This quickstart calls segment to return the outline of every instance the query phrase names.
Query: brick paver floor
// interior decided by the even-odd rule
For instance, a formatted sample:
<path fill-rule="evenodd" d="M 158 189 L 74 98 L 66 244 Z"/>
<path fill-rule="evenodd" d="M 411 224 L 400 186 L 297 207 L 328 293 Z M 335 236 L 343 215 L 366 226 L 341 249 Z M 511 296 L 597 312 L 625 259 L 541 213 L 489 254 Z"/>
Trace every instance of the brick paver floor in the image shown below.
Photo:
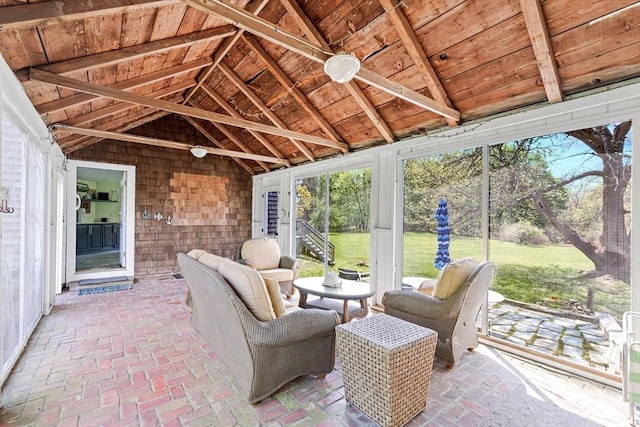
<path fill-rule="evenodd" d="M 184 302 L 187 287 L 184 280 L 168 277 L 144 278 L 136 282 L 131 290 L 78 296 L 74 291 L 58 296 L 52 313 L 43 318 L 1 391 L 0 425 L 19 426 L 363 426 L 374 425 L 368 418 L 345 401 L 339 358 L 335 370 L 324 379 L 304 377 L 291 382 L 273 396 L 256 405 L 249 405 L 236 390 L 229 372 L 213 351 L 188 325 L 189 311 Z M 474 352 L 463 356 L 462 360 L 452 371 L 435 362 L 426 409 L 410 422 L 408 426 L 619 426 L 626 425 L 626 407 L 619 390 L 521 360 L 485 346 L 481 346 Z"/>

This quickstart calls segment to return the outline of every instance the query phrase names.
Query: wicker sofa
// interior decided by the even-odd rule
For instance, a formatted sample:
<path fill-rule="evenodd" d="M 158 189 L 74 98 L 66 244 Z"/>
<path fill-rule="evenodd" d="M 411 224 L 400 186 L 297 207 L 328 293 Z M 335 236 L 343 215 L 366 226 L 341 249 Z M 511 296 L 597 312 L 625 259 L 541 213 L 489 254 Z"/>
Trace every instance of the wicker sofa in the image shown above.
<path fill-rule="evenodd" d="M 335 328 L 340 322 L 337 312 L 312 309 L 308 310 L 289 308 L 271 309 L 265 303 L 271 304 L 269 292 L 282 300 L 277 283 L 275 292 L 267 290 L 265 282 L 254 269 L 202 251 L 191 251 L 189 255 L 182 253 L 177 254 L 179 267 L 189 286 L 189 303 L 192 309 L 190 324 L 207 342 L 225 363 L 235 378 L 238 389 L 250 403 L 255 403 L 267 397 L 292 380 L 303 375 L 316 375 L 322 378 L 334 368 Z"/>

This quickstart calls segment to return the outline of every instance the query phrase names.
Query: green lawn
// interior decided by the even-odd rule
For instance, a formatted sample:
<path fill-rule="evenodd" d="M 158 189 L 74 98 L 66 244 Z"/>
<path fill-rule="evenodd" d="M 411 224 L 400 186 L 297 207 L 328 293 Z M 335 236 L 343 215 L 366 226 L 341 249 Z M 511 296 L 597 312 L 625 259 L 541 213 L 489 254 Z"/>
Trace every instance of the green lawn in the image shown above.
<path fill-rule="evenodd" d="M 491 289 L 503 294 L 506 298 L 522 302 L 539 304 L 552 308 L 563 308 L 571 299 L 585 305 L 588 287 L 594 288 L 594 311 L 610 312 L 615 318 L 621 318 L 622 313 L 629 309 L 630 291 L 628 284 L 605 278 L 592 278 L 586 273 L 593 268 L 592 263 L 574 247 L 566 245 L 548 245 L 542 246 L 522 245 L 509 242 L 491 241 L 489 248 L 489 259 L 496 264 L 498 274 Z M 404 233 L 404 258 L 403 276 L 437 277 L 438 272 L 433 265 L 437 244 L 436 236 L 428 233 Z M 370 233 L 332 233 L 329 240 L 336 245 L 336 264 L 331 268 L 335 271 L 340 267 L 369 271 Z M 481 258 L 481 239 L 460 238 L 453 236 L 451 242 L 450 251 L 452 259 L 466 257 Z M 303 257 L 300 277 L 323 275 L 323 265 L 318 261 Z"/>

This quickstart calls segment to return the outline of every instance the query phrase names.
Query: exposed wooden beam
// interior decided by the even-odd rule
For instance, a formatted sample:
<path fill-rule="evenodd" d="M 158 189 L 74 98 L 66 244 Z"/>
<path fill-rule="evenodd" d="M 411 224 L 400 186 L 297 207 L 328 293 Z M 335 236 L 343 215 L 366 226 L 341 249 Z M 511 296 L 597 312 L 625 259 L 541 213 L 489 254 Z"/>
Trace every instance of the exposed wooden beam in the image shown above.
<path fill-rule="evenodd" d="M 180 114 L 247 129 L 251 129 L 260 132 L 285 137 L 291 137 L 301 140 L 321 145 L 334 146 L 335 142 L 330 140 L 301 133 L 282 129 L 246 120 L 233 118 L 222 114 L 207 111 L 187 106 L 154 99 L 139 95 L 93 84 L 31 68 L 31 79 L 70 89 L 107 97 L 122 101 Z"/>
<path fill-rule="evenodd" d="M 23 28 L 55 24 L 109 14 L 128 12 L 143 8 L 156 8 L 173 4 L 180 3 L 176 0 L 94 0 L 90 1 L 64 0 L 51 1 L 17 5 L 3 7 L 0 17 L 0 30 L 14 30 Z"/>
<path fill-rule="evenodd" d="M 337 141 L 342 142 L 342 139 L 332 126 L 302 92 L 269 54 L 264 49 L 252 35 L 243 33 L 242 37 L 244 42 L 261 58 L 272 75 L 278 80 L 285 90 L 290 92 L 292 96 L 298 103 L 311 117 L 320 127 L 330 137 Z"/>
<path fill-rule="evenodd" d="M 204 58 L 196 60 L 155 72 L 146 74 L 110 85 L 111 88 L 122 90 L 129 90 L 159 81 L 204 67 L 210 63 L 209 59 Z M 38 112 L 41 114 L 53 113 L 102 98 L 102 97 L 84 93 L 79 93 L 60 99 L 48 102 L 35 106 Z"/>
<path fill-rule="evenodd" d="M 218 123 L 209 122 L 214 126 L 239 148 L 243 151 L 247 153 L 251 153 L 254 152 L 250 149 L 225 126 Z M 257 163 L 267 172 L 271 170 L 271 167 L 267 164 L 263 162 L 258 161 Z M 203 108 L 199 105 L 195 104 L 193 100 L 190 100 L 189 103 L 193 106 L 197 108 Z M 275 156 L 279 158 L 285 158 L 280 152 L 276 150 L 276 151 L 279 154 Z M 259 133 L 258 136 L 263 137 Z"/>
<path fill-rule="evenodd" d="M 325 51 L 319 47 L 296 36 L 259 17 L 249 15 L 242 9 L 221 0 L 182 0 L 188 5 L 198 9 L 215 15 L 243 29 L 317 62 L 324 63 L 331 53 Z M 361 68 L 357 75 L 356 79 L 409 102 L 440 115 L 459 120 L 461 114 L 452 108 L 442 105 L 430 98 L 379 75 Z"/>
<path fill-rule="evenodd" d="M 220 63 L 219 68 L 223 73 L 268 119 L 276 126 L 281 129 L 287 129 L 287 127 L 281 119 L 272 111 L 264 103 L 245 83 L 242 79 L 240 79 L 225 63 Z M 292 138 L 288 138 L 296 147 L 300 151 L 311 161 L 316 161 L 315 157 L 311 151 L 302 143 Z M 348 151 L 345 143 L 345 152 Z"/>
<path fill-rule="evenodd" d="M 88 136 L 131 142 L 182 150 L 189 150 L 194 146 L 185 143 L 146 137 L 137 135 L 91 129 L 54 124 L 52 126 L 53 130 L 58 130 L 71 132 Z M 272 157 L 229 150 L 209 147 L 202 147 L 210 154 L 253 160 L 259 160 L 272 163 L 283 164 L 283 159 Z"/>
<path fill-rule="evenodd" d="M 242 117 L 225 99 L 214 90 L 203 84 L 202 89 L 220 106 L 232 117 L 241 119 Z M 248 129 L 249 133 L 268 150 L 277 157 L 286 158 L 271 142 L 258 132 Z M 238 142 L 244 146 L 235 136 L 231 138 L 228 131 L 224 126 L 218 125 L 217 127 L 229 138 L 238 145 Z"/>
<path fill-rule="evenodd" d="M 441 104 L 449 107 L 453 106 L 441 82 L 429 60 L 425 51 L 417 37 L 406 16 L 396 0 L 379 0 L 381 4 L 387 13 L 390 20 L 408 53 L 412 58 L 415 65 L 423 77 L 430 92 L 434 99 Z M 458 121 L 448 117 L 446 119 L 448 124 L 453 127 L 458 126 Z"/>
<path fill-rule="evenodd" d="M 194 119 L 190 117 L 184 116 L 184 119 L 188 122 L 197 130 L 205 136 L 208 140 L 219 148 L 223 148 L 219 141 L 216 140 L 213 135 L 209 132 Z M 249 173 L 254 176 L 254 170 L 242 160 L 236 157 L 231 158 Z M 265 162 L 257 162 L 263 164 Z"/>
<path fill-rule="evenodd" d="M 68 119 L 57 123 L 69 126 L 80 126 L 99 119 L 116 114 L 131 108 L 131 104 L 122 102 L 116 104 L 110 105 L 100 109 Z M 195 82 L 193 80 L 189 81 L 185 81 L 144 95 L 158 99 L 174 94 L 183 92 L 189 88 L 194 86 Z"/>
<path fill-rule="evenodd" d="M 520 4 L 533 49 L 535 54 L 548 101 L 551 103 L 562 101 L 563 97 L 561 84 L 547 27 L 542 8 L 539 0 L 520 0 Z"/>
<path fill-rule="evenodd" d="M 148 116 L 153 115 L 158 111 L 157 109 L 143 108 L 137 108 L 139 109 L 130 111 L 127 114 L 117 118 L 94 125 L 92 128 L 98 130 L 113 131 L 122 132 L 136 127 L 140 125 L 140 120 Z M 68 134 L 59 131 L 56 135 L 57 142 L 63 147 L 78 144 L 92 137 L 75 134 L 66 135 Z M 184 98 L 181 96 L 178 96 L 168 99 L 172 102 L 180 102 Z M 60 137 L 61 132 L 66 136 Z M 158 115 L 159 118 L 165 115 Z"/>
<path fill-rule="evenodd" d="M 170 113 L 147 108 L 138 112 L 108 123 L 95 127 L 97 129 L 109 130 L 123 132 L 128 130 L 158 119 Z M 91 145 L 102 140 L 102 138 L 86 137 L 75 135 L 73 142 L 56 140 L 66 154 Z M 181 101 L 181 97 L 178 101 L 177 102 Z"/>
<path fill-rule="evenodd" d="M 393 132 L 389 126 L 366 96 L 364 92 L 354 80 L 344 84 L 351 96 L 387 142 L 392 143 L 395 139 Z M 320 47 L 326 52 L 334 52 L 330 46 L 296 1 L 288 0 L 280 0 L 289 14 L 305 34 L 307 38 Z"/>
<path fill-rule="evenodd" d="M 211 73 L 216 67 L 228 52 L 235 44 L 244 32 L 244 30 L 239 28 L 234 35 L 225 39 L 218 48 L 214 54 L 212 64 L 198 76 L 198 84 L 188 92 L 184 103 L 187 103 L 196 92 L 207 79 Z M 257 14 L 265 7 L 269 0 L 256 0 L 247 6 L 247 11 L 253 14 Z"/>
<path fill-rule="evenodd" d="M 92 68 L 99 67 L 103 67 L 124 61 L 128 61 L 188 45 L 205 40 L 213 40 L 230 36 L 235 33 L 235 28 L 230 25 L 224 26 L 187 34 L 175 37 L 155 41 L 140 45 L 136 45 L 115 50 L 103 52 L 98 54 L 87 56 L 38 67 L 40 70 L 60 75 L 66 75 L 82 71 L 86 71 Z M 29 70 L 22 70 L 16 73 L 22 82 L 26 82 L 29 77 Z"/>

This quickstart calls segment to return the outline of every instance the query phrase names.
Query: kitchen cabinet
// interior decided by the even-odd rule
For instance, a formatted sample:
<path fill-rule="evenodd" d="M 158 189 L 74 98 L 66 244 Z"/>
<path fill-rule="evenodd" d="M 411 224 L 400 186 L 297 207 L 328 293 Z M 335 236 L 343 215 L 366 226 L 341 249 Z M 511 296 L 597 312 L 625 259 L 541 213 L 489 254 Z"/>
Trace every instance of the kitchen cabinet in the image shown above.
<path fill-rule="evenodd" d="M 77 224 L 76 239 L 76 253 L 82 253 L 115 249 L 119 248 L 119 224 L 113 223 L 88 223 L 86 224 Z"/>

